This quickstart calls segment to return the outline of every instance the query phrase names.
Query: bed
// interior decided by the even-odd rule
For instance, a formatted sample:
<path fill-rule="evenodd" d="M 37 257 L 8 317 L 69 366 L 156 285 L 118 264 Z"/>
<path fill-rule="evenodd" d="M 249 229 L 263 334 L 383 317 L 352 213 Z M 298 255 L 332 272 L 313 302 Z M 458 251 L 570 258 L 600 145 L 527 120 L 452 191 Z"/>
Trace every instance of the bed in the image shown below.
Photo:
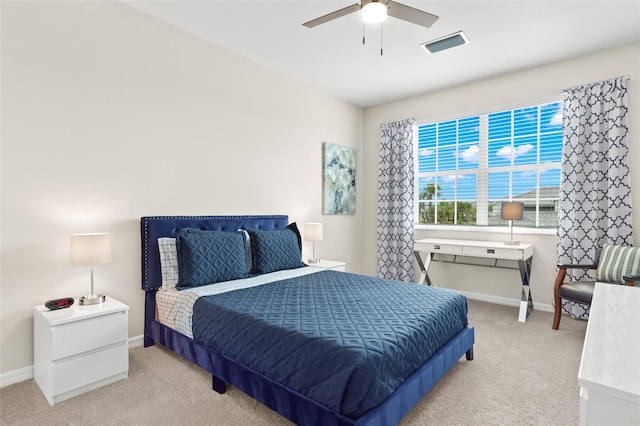
<path fill-rule="evenodd" d="M 462 357 L 473 360 L 474 329 L 467 324 L 465 296 L 452 291 L 305 266 L 300 260 L 300 235 L 285 215 L 258 215 L 254 216 L 158 216 L 141 218 L 142 288 L 145 292 L 144 347 L 159 343 L 212 374 L 212 389 L 223 394 L 229 383 L 297 424 L 306 425 L 396 425 Z M 179 258 L 180 272 L 167 268 L 170 244 Z M 202 266 L 214 257 L 220 262 Z M 177 288 L 165 287 L 170 280 Z"/>

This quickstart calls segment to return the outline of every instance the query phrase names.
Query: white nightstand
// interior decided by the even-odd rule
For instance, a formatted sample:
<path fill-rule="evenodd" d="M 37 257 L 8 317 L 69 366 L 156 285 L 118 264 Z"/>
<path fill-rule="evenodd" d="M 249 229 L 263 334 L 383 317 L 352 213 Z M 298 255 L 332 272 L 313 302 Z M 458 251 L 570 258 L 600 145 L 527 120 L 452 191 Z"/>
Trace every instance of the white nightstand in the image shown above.
<path fill-rule="evenodd" d="M 319 263 L 313 264 L 309 264 L 309 266 L 313 266 L 328 269 L 344 272 L 346 272 L 346 262 L 327 260 L 323 260 L 321 259 Z"/>
<path fill-rule="evenodd" d="M 108 296 L 103 304 L 79 306 L 77 299 L 71 308 L 50 311 L 42 305 L 34 307 L 34 378 L 48 401 L 51 405 L 119 380 L 127 378 L 129 362 L 128 345 L 128 306 Z"/>

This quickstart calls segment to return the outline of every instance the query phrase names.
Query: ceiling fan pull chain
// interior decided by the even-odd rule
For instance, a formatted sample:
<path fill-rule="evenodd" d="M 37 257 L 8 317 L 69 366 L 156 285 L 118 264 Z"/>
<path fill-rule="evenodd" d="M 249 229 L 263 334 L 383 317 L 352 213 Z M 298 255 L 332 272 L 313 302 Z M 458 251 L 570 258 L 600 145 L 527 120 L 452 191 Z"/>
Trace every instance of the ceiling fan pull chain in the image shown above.
<path fill-rule="evenodd" d="M 381 33 L 380 52 L 381 56 L 383 56 L 383 23 L 381 22 L 381 28 L 380 35 Z"/>
<path fill-rule="evenodd" d="M 362 44 L 365 45 L 365 25 L 363 22 L 362 31 Z"/>

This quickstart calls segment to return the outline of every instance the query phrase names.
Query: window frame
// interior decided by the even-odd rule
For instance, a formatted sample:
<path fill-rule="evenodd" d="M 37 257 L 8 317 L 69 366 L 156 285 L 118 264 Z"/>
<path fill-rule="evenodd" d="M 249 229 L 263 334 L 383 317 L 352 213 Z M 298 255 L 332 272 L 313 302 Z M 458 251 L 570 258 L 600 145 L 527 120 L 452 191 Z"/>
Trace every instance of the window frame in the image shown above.
<path fill-rule="evenodd" d="M 489 168 L 488 162 L 488 118 L 490 114 L 506 111 L 510 111 L 535 106 L 540 106 L 553 103 L 563 103 L 564 99 L 560 94 L 547 97 L 477 110 L 473 111 L 417 120 L 413 123 L 414 175 L 414 229 L 449 230 L 481 232 L 504 232 L 508 225 L 489 224 L 488 211 L 489 202 L 488 185 L 477 185 L 476 218 L 476 224 L 435 224 L 419 223 L 419 180 L 422 176 L 419 170 L 419 127 L 421 126 L 478 116 L 480 120 L 480 126 L 487 134 L 480 135 L 479 142 L 480 154 L 476 176 L 477 182 L 488 179 L 488 172 L 501 171 L 499 167 Z M 515 221 L 513 226 L 532 234 L 551 235 L 556 233 L 557 227 L 524 226 L 518 227 Z M 547 169 L 549 163 L 505 166 L 505 170 L 515 171 L 519 169 L 537 171 Z M 552 163 L 556 170 L 561 161 Z M 536 190 L 540 189 L 537 182 Z M 510 198 L 514 194 L 509 194 Z M 433 172 L 437 174 L 441 172 Z"/>

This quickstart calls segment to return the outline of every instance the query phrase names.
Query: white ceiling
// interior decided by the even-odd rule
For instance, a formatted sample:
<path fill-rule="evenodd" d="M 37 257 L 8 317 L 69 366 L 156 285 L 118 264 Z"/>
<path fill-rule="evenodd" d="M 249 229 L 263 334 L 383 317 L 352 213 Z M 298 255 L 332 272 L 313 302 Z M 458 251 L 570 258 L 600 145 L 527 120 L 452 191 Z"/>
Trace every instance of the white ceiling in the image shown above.
<path fill-rule="evenodd" d="M 441 18 L 429 29 L 390 17 L 383 23 L 384 55 L 380 56 L 381 38 L 379 25 L 366 26 L 366 45 L 362 44 L 363 25 L 357 12 L 311 29 L 304 27 L 302 23 L 358 2 L 354 0 L 338 1 L 313 0 L 291 1 L 186 1 L 155 1 L 124 1 L 129 5 L 343 100 L 364 107 L 413 96 L 490 77 L 640 41 L 640 0 L 612 1 L 528 0 L 492 1 L 475 0 L 463 1 L 396 1 L 437 15 Z M 470 40 L 468 44 L 430 56 L 418 44 L 450 34 L 462 29 Z"/>

